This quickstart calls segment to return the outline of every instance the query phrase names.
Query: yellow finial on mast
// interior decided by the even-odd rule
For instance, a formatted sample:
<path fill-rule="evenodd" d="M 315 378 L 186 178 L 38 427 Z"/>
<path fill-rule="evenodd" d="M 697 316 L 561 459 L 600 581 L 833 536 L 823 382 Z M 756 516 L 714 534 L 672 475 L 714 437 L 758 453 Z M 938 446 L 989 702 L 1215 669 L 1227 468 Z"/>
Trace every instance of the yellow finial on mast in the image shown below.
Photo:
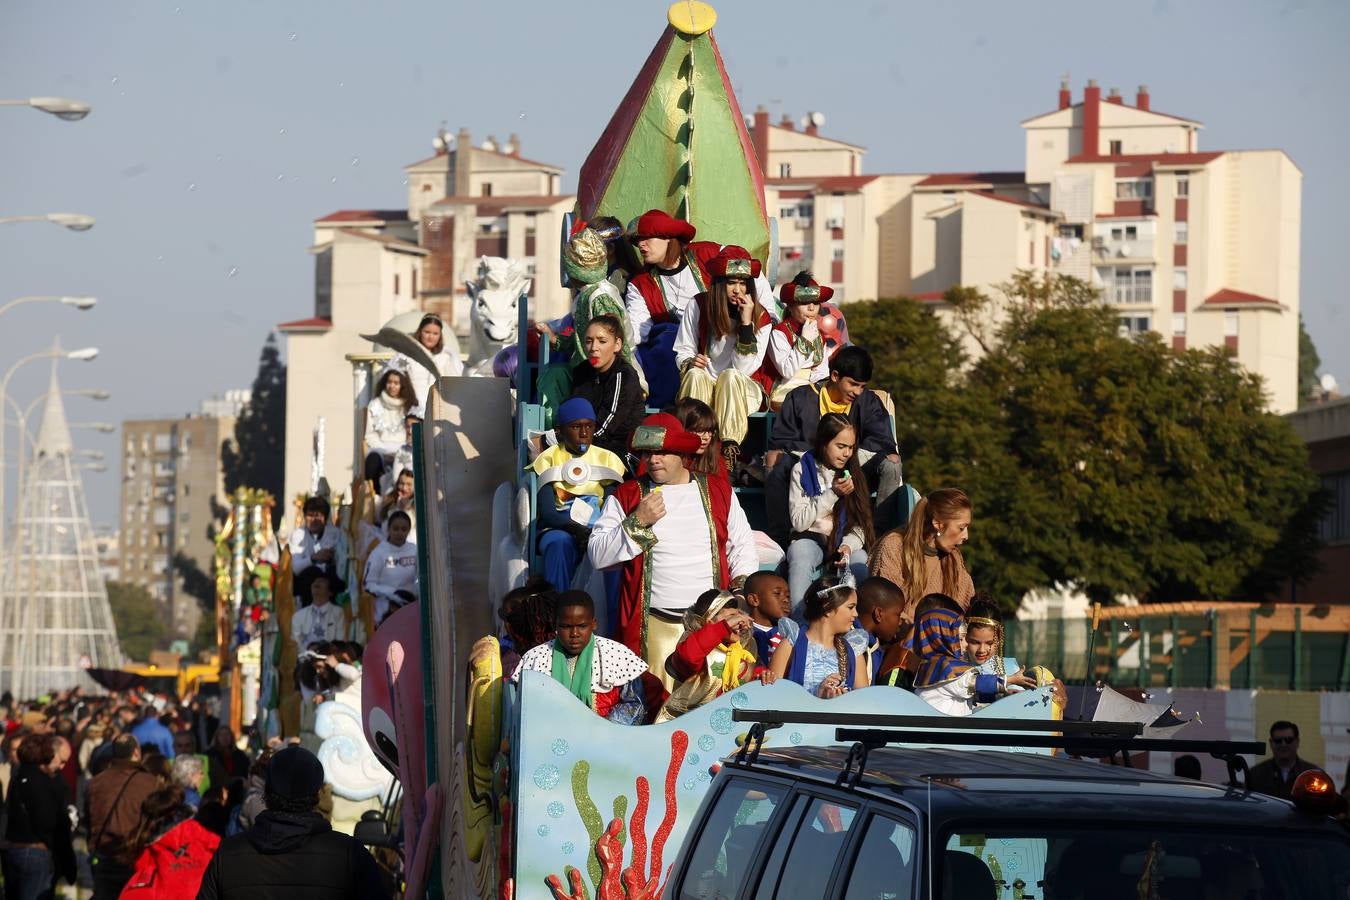
<path fill-rule="evenodd" d="M 701 35 L 711 30 L 717 20 L 717 13 L 710 4 L 697 0 L 678 0 L 668 8 L 668 20 L 670 25 L 681 33 L 692 36 Z"/>

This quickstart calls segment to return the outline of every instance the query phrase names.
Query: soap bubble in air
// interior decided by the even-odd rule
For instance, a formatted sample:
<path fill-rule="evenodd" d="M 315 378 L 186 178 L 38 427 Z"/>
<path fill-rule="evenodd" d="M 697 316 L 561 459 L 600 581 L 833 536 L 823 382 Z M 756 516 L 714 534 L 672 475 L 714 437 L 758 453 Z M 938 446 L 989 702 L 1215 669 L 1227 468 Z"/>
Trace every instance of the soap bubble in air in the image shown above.
<path fill-rule="evenodd" d="M 288 36 L 288 42 L 295 42 L 298 36 L 296 32 L 290 32 Z"/>
<path fill-rule="evenodd" d="M 191 192 L 196 190 L 197 186 L 195 182 L 189 184 L 186 189 Z"/>
<path fill-rule="evenodd" d="M 350 165 L 353 167 L 359 166 L 360 160 L 358 156 L 353 156 L 350 161 Z"/>
<path fill-rule="evenodd" d="M 236 277 L 239 271 L 238 266 L 230 266 L 227 273 L 227 277 L 230 278 Z"/>

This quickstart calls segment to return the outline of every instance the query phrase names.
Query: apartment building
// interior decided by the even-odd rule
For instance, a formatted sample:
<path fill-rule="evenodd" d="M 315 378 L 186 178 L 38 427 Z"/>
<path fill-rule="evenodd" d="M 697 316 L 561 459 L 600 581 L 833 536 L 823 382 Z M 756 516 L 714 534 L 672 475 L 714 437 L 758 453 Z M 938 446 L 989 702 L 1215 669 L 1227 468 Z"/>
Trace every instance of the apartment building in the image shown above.
<path fill-rule="evenodd" d="M 213 522 L 212 499 L 222 502 L 225 497 L 220 457 L 221 442 L 233 434 L 234 418 L 198 415 L 175 419 L 128 420 L 122 423 L 122 486 L 120 527 L 116 538 L 120 580 L 144 586 L 153 596 L 173 638 L 192 638 L 200 615 L 197 600 L 185 593 L 173 567 L 173 559 L 179 552 L 194 560 L 204 573 L 211 573 L 215 545 L 207 533 Z"/>

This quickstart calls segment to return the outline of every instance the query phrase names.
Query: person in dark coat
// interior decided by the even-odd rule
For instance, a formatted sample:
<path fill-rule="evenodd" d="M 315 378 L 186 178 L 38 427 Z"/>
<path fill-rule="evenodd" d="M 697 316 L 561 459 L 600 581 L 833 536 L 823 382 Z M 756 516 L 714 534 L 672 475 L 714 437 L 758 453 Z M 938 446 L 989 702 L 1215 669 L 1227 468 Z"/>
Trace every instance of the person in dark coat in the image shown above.
<path fill-rule="evenodd" d="M 593 443 L 622 457 L 628 453 L 629 437 L 646 413 L 646 396 L 637 372 L 624 358 L 623 324 L 613 315 L 600 315 L 589 321 L 584 337 L 588 357 L 573 372 L 572 396 L 582 398 L 590 402 L 597 415 Z"/>
<path fill-rule="evenodd" d="M 334 831 L 317 809 L 324 780 L 323 767 L 313 753 L 297 745 L 276 752 L 267 769 L 265 795 L 267 808 L 247 831 L 224 839 L 209 864 L 197 896 L 198 900 L 377 900 L 391 896 L 380 869 L 365 847 L 351 837 Z"/>
<path fill-rule="evenodd" d="M 1310 770 L 1320 771 L 1320 767 L 1298 757 L 1299 731 L 1297 724 L 1282 720 L 1272 724 L 1269 731 L 1270 745 L 1272 757 L 1257 764 L 1251 768 L 1247 782 L 1251 790 L 1286 800 L 1290 799 L 1293 785 L 1299 775 Z"/>
<path fill-rule="evenodd" d="M 228 725 L 222 725 L 217 728 L 213 736 L 212 743 L 207 752 L 208 771 L 210 785 L 225 787 L 234 779 L 244 779 L 249 775 L 250 762 L 248 756 L 237 748 L 233 733 Z"/>
<path fill-rule="evenodd" d="M 880 534 L 898 524 L 896 494 L 903 483 L 903 472 L 889 413 L 876 393 L 865 386 L 872 376 L 873 362 L 867 350 L 852 344 L 839 350 L 830 361 L 830 379 L 796 388 L 789 393 L 775 419 L 766 454 L 765 509 L 768 535 L 783 547 L 788 547 L 791 530 L 787 507 L 790 476 L 799 456 L 813 449 L 821 416 L 829 411 L 847 416 L 857 433 L 859 457 L 870 488 L 877 493 L 874 505 L 876 533 Z"/>
<path fill-rule="evenodd" d="M 6 806 L 8 819 L 5 835 L 8 846 L 4 851 L 6 880 L 5 892 L 9 900 L 47 900 L 54 897 L 55 878 L 59 877 L 74 885 L 76 879 L 76 863 L 64 788 L 57 780 L 55 773 L 59 767 L 55 736 L 48 734 L 26 736 L 18 750 L 19 768 L 12 778 Z"/>

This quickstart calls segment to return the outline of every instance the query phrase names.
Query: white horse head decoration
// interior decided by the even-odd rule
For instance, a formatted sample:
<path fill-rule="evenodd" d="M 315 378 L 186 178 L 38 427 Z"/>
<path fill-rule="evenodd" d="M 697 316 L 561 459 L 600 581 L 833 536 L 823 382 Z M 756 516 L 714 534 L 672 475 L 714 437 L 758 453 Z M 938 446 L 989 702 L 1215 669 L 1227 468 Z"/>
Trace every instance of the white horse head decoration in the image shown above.
<path fill-rule="evenodd" d="M 465 282 L 471 305 L 470 317 L 471 329 L 468 366 L 486 370 L 490 375 L 493 356 L 504 347 L 516 343 L 518 336 L 519 303 L 527 297 L 531 283 L 527 265 L 520 260 L 495 257 L 480 257 L 476 280 Z"/>

